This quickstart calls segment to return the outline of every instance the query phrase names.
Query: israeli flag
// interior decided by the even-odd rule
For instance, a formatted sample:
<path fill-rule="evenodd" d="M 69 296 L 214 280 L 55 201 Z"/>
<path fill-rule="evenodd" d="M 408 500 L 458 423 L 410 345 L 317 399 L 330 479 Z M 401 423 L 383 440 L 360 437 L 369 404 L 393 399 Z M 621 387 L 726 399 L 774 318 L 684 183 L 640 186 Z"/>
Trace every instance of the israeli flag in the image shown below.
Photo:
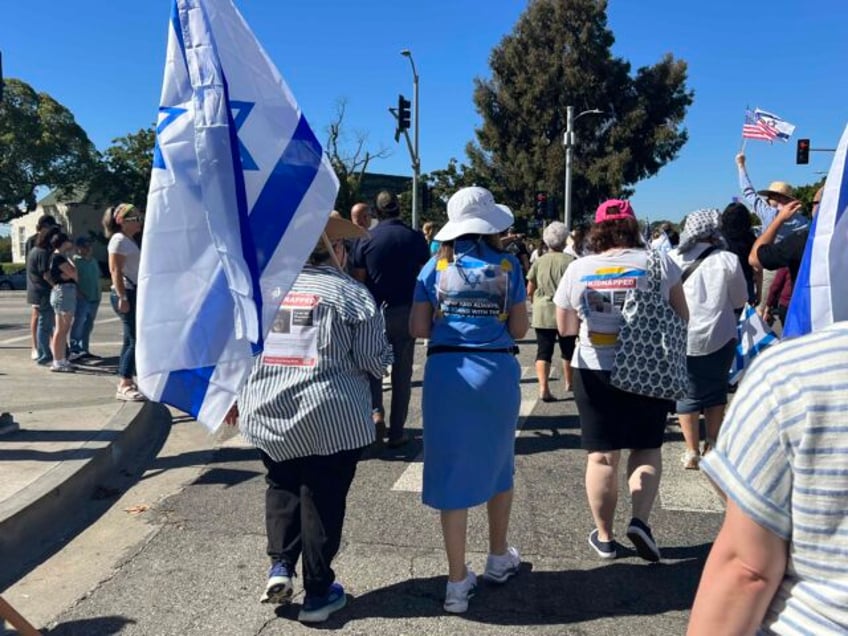
<path fill-rule="evenodd" d="M 796 127 L 792 124 L 778 116 L 772 113 L 756 108 L 754 114 L 757 119 L 764 122 L 769 126 L 776 131 L 778 139 L 785 142 L 789 140 Z"/>
<path fill-rule="evenodd" d="M 784 337 L 794 337 L 818 330 L 838 321 L 848 320 L 848 215 L 845 210 L 848 205 L 848 172 L 845 167 L 848 160 L 848 126 L 846 126 L 836 151 L 830 170 L 826 179 L 819 209 L 813 220 L 799 272 L 795 282 L 784 331 Z"/>
<path fill-rule="evenodd" d="M 339 183 L 317 140 L 280 75 L 230 0 L 173 0 L 171 18 L 138 285 L 136 362 L 140 390 L 150 399 L 170 404 L 188 413 L 213 431 L 220 425 L 248 375 L 280 304 L 321 234 L 336 197 Z"/>
<path fill-rule="evenodd" d="M 775 344 L 779 341 L 776 335 L 758 313 L 752 305 L 746 304 L 737 323 L 737 341 L 735 354 L 729 377 L 729 384 L 735 385 L 740 382 L 744 373 L 756 356 L 769 346 Z"/>

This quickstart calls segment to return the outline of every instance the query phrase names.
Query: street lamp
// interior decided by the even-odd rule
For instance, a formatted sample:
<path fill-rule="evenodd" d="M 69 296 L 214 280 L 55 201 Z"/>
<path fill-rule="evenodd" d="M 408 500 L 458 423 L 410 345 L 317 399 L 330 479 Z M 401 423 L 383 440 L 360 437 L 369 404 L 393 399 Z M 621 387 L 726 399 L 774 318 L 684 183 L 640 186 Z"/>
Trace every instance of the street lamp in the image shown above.
<path fill-rule="evenodd" d="M 575 145 L 575 135 L 573 129 L 574 122 L 585 115 L 594 114 L 604 114 L 604 111 L 597 109 L 586 110 L 580 113 L 575 118 L 573 106 L 567 106 L 567 113 L 566 130 L 564 134 L 564 145 L 566 150 L 564 194 L 564 222 L 568 231 L 570 231 L 572 218 L 571 211 L 571 178 L 573 149 Z"/>
<path fill-rule="evenodd" d="M 413 111 L 414 139 L 412 153 L 413 182 L 412 191 L 412 225 L 413 229 L 418 229 L 418 185 L 420 170 L 419 141 L 419 79 L 412 54 L 409 49 L 402 49 L 401 55 L 408 58 L 411 65 L 413 76 Z"/>

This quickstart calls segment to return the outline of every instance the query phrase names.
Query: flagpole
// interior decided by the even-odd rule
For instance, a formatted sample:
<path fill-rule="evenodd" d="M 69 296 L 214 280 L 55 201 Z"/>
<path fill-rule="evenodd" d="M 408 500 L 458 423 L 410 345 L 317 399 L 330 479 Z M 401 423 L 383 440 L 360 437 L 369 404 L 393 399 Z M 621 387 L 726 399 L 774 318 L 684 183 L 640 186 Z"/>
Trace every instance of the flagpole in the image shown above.
<path fill-rule="evenodd" d="M 328 251 L 330 255 L 331 259 L 334 264 L 339 270 L 344 271 L 344 270 L 336 255 L 331 242 L 327 236 L 326 232 L 322 232 L 321 238 L 323 243 L 325 247 Z"/>
<path fill-rule="evenodd" d="M 743 124 L 742 143 L 739 152 L 741 154 L 745 152 L 745 151 L 747 140 L 744 135 L 744 122 Z M 746 120 L 744 121 L 747 121 L 747 117 L 750 110 L 748 105 L 746 105 L 745 114 L 746 112 Z"/>

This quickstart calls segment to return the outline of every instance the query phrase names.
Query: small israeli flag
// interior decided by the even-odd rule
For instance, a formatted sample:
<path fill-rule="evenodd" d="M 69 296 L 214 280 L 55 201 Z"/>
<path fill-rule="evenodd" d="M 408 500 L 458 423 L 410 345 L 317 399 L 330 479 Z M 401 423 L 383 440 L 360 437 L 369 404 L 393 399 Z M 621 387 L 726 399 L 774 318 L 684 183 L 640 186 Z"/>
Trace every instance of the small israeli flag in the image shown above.
<path fill-rule="evenodd" d="M 819 210 L 813 221 L 799 272 L 795 282 L 784 331 L 784 337 L 794 337 L 818 330 L 838 321 L 848 320 L 848 213 L 848 169 L 848 126 L 846 126 L 836 151 L 830 170 L 826 179 Z"/>
<path fill-rule="evenodd" d="M 137 343 L 136 356 L 140 390 L 149 398 L 183 409 L 212 430 L 218 428 L 248 375 L 279 306 L 321 234 L 336 197 L 339 183 L 317 140 L 280 75 L 230 0 L 173 0 L 165 69 L 138 284 Z"/>
<path fill-rule="evenodd" d="M 768 325 L 750 304 L 746 304 L 737 324 L 737 338 L 736 351 L 729 375 L 729 384 L 735 385 L 740 382 L 745 371 L 756 356 L 766 348 L 779 342 L 778 338 Z"/>

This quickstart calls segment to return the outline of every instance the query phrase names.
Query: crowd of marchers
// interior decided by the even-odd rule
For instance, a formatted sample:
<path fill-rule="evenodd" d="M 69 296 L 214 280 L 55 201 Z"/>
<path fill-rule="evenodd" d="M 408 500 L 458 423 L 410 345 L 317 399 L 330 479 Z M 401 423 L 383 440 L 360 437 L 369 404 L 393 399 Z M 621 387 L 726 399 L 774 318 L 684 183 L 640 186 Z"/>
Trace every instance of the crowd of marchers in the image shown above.
<path fill-rule="evenodd" d="M 737 323 L 746 303 L 777 328 L 785 319 L 811 225 L 789 185 L 778 180 L 758 192 L 748 178 L 744 154 L 737 155 L 742 202 L 687 213 L 680 234 L 662 226 L 646 240 L 630 201 L 614 199 L 600 204 L 590 225 L 570 231 L 562 222 L 549 222 L 542 234 L 543 245 L 531 253 L 513 229 L 514 214 L 482 187 L 461 188 L 449 198 L 445 225 L 426 224 L 420 233 L 401 220 L 397 196 L 382 190 L 372 204 L 356 203 L 348 221 L 335 211 L 280 308 L 271 333 L 226 421 L 256 447 L 267 471 L 265 509 L 269 570 L 261 601 L 274 604 L 291 602 L 299 561 L 305 594 L 299 621 L 322 622 L 349 601 L 331 565 L 341 544 L 347 495 L 363 453 L 406 446 L 415 339 L 427 341 L 422 398 L 423 504 L 439 511 L 447 561 L 444 610 L 464 613 L 478 588 L 478 577 L 465 559 L 468 509 L 485 503 L 489 522 L 489 551 L 481 578 L 502 585 L 521 572 L 521 555 L 509 537 L 520 392 L 516 342 L 533 326 L 537 344 L 535 363 L 540 401 L 574 398 L 580 419 L 581 447 L 586 456 L 587 548 L 601 560 L 622 556 L 614 524 L 621 464 L 626 472 L 631 512 L 623 534 L 647 563 L 662 561 L 662 549 L 649 520 L 662 477 L 662 446 L 670 414 L 676 414 L 685 441 L 684 468 L 703 471 L 727 501 L 725 522 L 710 553 L 693 606 L 689 633 L 845 633 L 848 623 L 848 523 L 848 490 L 842 458 L 848 456 L 841 392 L 848 388 L 848 327 L 843 323 L 770 349 L 749 370 L 727 414 L 728 377 L 737 352 Z M 32 307 L 33 360 L 65 373 L 86 356 L 100 297 L 99 276 L 88 239 L 68 237 L 51 217 L 42 217 L 27 258 L 28 302 Z M 134 382 L 135 317 L 142 214 L 129 203 L 106 210 L 111 305 L 125 327 L 116 398 L 144 400 Z M 649 363 L 658 346 L 655 318 L 661 310 L 685 322 L 685 390 L 673 401 L 616 383 L 616 366 Z M 648 291 L 628 338 L 640 337 L 644 359 L 620 360 L 624 308 L 639 291 Z M 562 386 L 549 380 L 556 348 L 561 354 Z M 762 221 L 759 236 L 751 227 L 751 211 Z M 391 384 L 391 402 L 383 404 L 385 379 Z M 813 215 L 822 196 L 814 195 Z"/>

